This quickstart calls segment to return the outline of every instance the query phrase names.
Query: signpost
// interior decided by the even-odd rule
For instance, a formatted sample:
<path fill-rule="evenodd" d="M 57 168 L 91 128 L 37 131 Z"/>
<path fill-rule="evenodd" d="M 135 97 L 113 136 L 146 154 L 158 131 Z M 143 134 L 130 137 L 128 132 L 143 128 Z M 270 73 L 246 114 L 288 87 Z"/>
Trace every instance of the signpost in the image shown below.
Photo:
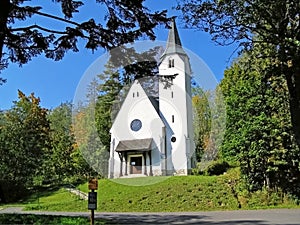
<path fill-rule="evenodd" d="M 91 210 L 91 219 L 90 224 L 93 225 L 94 225 L 94 210 L 98 209 L 97 208 L 97 192 L 94 191 L 98 189 L 98 180 L 94 178 L 90 180 L 89 179 L 88 188 L 92 191 L 88 193 L 88 209 Z"/>
<path fill-rule="evenodd" d="M 97 192 L 93 192 L 95 191 L 93 189 L 91 193 L 90 191 L 88 194 L 88 209 L 91 210 L 96 210 L 97 208 Z"/>
<path fill-rule="evenodd" d="M 95 178 L 93 178 L 89 180 L 88 186 L 89 190 L 94 190 L 94 191 L 98 189 L 98 180 Z"/>

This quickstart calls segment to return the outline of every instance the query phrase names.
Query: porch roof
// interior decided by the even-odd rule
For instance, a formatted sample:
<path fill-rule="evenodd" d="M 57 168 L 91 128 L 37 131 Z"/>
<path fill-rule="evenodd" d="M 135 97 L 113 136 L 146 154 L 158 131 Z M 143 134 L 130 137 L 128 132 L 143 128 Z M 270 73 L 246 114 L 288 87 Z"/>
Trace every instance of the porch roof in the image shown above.
<path fill-rule="evenodd" d="M 115 150 L 117 152 L 123 152 L 130 151 L 134 152 L 137 151 L 142 152 L 149 151 L 151 150 L 152 140 L 154 139 L 150 138 L 146 138 L 148 139 L 142 139 L 126 140 L 120 141 L 117 146 Z"/>

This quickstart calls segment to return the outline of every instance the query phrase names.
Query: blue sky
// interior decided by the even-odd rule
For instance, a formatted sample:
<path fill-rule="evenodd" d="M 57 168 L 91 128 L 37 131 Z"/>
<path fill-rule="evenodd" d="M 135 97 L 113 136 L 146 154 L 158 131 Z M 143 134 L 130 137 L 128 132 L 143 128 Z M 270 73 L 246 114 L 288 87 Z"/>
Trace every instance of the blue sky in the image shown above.
<path fill-rule="evenodd" d="M 51 109 L 56 107 L 63 102 L 72 101 L 78 84 L 81 78 L 90 65 L 99 57 L 106 53 L 103 49 L 97 51 L 93 53 L 91 51 L 81 48 L 79 52 L 75 53 L 71 52 L 67 53 L 63 60 L 56 62 L 41 56 L 35 58 L 27 64 L 20 67 L 14 64 L 10 64 L 8 68 L 1 72 L 0 76 L 7 79 L 7 82 L 0 87 L 0 109 L 10 109 L 13 101 L 17 100 L 17 90 L 19 89 L 27 95 L 34 92 L 36 97 L 40 97 L 42 106 Z M 224 47 L 218 46 L 210 40 L 210 36 L 204 32 L 188 29 L 184 29 L 181 21 L 177 19 L 177 25 L 182 45 L 200 57 L 208 66 L 219 81 L 222 79 L 224 69 L 230 65 L 229 60 L 233 60 L 232 55 L 235 49 L 235 46 Z M 151 10 L 168 9 L 168 16 L 178 15 L 180 13 L 171 8 L 176 5 L 176 0 L 166 0 L 162 1 L 154 0 L 147 0 L 147 5 Z M 83 8 L 83 12 L 79 17 L 87 19 L 91 17 L 97 17 L 97 8 L 90 5 Z M 168 30 L 161 26 L 154 30 L 159 41 L 167 41 Z M 52 3 L 43 8 L 43 12 L 54 12 L 57 16 L 59 6 Z M 38 22 L 52 25 L 53 21 L 49 20 L 42 20 L 39 18 L 32 18 Z M 101 13 L 100 19 L 103 18 L 104 13 Z M 39 3 L 40 1 L 33 1 Z"/>

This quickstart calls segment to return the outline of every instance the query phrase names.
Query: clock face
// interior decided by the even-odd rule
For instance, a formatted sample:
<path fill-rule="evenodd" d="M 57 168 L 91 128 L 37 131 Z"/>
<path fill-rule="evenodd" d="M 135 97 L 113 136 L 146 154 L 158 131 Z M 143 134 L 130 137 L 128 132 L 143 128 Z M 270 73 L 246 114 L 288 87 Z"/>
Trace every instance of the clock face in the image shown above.
<path fill-rule="evenodd" d="M 138 119 L 134 119 L 131 123 L 130 126 L 131 130 L 136 131 L 140 130 L 142 126 L 142 122 Z"/>

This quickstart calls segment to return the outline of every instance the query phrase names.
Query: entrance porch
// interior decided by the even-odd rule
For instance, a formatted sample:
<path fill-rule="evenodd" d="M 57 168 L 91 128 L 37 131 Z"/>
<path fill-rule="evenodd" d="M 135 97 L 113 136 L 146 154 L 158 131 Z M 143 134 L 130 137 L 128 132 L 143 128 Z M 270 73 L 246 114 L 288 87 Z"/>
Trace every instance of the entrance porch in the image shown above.
<path fill-rule="evenodd" d="M 120 170 L 119 177 L 128 176 L 153 176 L 152 169 L 152 157 L 151 153 L 152 149 L 152 138 L 148 139 L 144 139 L 130 140 L 120 141 L 115 151 L 118 152 L 120 160 Z"/>

